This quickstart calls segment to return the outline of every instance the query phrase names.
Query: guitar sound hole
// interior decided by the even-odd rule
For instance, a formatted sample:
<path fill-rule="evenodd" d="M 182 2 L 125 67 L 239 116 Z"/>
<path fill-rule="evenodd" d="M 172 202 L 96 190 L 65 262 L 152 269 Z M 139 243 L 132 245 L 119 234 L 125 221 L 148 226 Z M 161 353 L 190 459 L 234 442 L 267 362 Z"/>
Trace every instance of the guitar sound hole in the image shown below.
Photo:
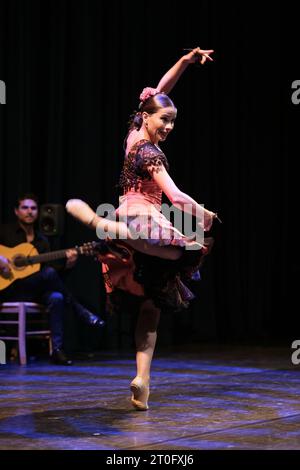
<path fill-rule="evenodd" d="M 21 255 L 16 255 L 18 256 L 14 257 L 13 261 L 15 268 L 23 268 L 26 264 L 26 257 L 25 257 Z"/>

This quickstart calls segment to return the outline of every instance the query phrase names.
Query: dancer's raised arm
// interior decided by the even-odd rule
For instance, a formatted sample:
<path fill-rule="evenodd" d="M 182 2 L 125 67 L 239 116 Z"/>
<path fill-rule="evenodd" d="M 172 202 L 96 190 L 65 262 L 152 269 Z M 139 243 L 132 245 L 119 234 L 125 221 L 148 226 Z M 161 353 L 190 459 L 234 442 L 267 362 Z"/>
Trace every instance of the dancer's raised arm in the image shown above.
<path fill-rule="evenodd" d="M 215 51 L 211 49 L 209 50 L 203 50 L 199 47 L 193 49 L 188 53 L 182 56 L 164 75 L 161 79 L 157 86 L 157 90 L 164 93 L 168 94 L 173 88 L 182 74 L 188 66 L 190 64 L 197 62 L 197 61 L 203 64 L 207 61 L 205 60 L 213 61 L 213 59 L 209 56 Z"/>
<path fill-rule="evenodd" d="M 213 61 L 210 55 L 214 52 L 213 49 L 208 50 L 204 50 L 199 47 L 196 47 L 185 54 L 162 76 L 156 88 L 150 87 L 145 87 L 139 97 L 140 101 L 138 108 L 138 111 L 131 115 L 129 130 L 124 142 L 124 146 L 127 154 L 131 147 L 139 140 L 149 137 L 143 125 L 145 114 L 143 113 L 153 114 L 153 109 L 157 108 L 157 103 L 155 103 L 154 108 L 151 98 L 159 94 L 167 96 L 169 92 L 173 89 L 178 80 L 189 64 L 192 64 L 198 61 L 200 64 L 204 64 L 208 60 Z M 160 107 L 168 107 L 168 99 L 161 99 Z"/>

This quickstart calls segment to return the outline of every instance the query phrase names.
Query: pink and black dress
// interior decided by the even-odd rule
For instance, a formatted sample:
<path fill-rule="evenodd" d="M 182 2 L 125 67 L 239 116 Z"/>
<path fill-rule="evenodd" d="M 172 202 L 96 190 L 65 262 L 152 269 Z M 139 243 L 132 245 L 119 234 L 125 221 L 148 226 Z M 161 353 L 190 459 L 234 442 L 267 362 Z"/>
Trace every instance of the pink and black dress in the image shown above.
<path fill-rule="evenodd" d="M 177 311 L 188 307 L 189 303 L 195 296 L 185 284 L 191 281 L 200 279 L 199 268 L 206 253 L 206 247 L 192 240 L 177 230 L 167 218 L 161 213 L 162 191 L 152 177 L 153 172 L 159 171 L 163 164 L 168 171 L 169 165 L 166 157 L 160 149 L 147 140 L 139 140 L 131 149 L 125 159 L 119 182 L 123 194 L 120 198 L 120 204 L 116 211 L 117 219 L 125 222 L 132 232 L 136 233 L 138 237 L 143 239 L 145 243 L 161 246 L 176 246 L 182 250 L 182 255 L 177 261 L 164 259 L 137 251 L 126 245 L 126 240 L 104 241 L 102 252 L 99 256 L 102 266 L 102 271 L 108 296 L 108 303 L 113 310 L 123 309 L 130 305 L 130 300 L 142 300 L 150 297 L 156 306 L 164 310 Z M 187 249 L 192 244 L 194 249 Z"/>

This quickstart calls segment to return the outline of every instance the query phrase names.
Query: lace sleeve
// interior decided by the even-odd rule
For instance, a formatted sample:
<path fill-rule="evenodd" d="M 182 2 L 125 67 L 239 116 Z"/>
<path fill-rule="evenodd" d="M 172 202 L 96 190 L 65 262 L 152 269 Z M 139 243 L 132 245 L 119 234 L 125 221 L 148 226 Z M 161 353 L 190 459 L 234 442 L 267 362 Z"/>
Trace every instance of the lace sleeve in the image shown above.
<path fill-rule="evenodd" d="M 147 143 L 141 146 L 136 157 L 137 166 L 142 173 L 147 174 L 151 176 L 154 172 L 158 173 L 164 167 L 169 171 L 169 165 L 166 157 L 162 151 L 157 148 L 157 147 L 150 143 Z"/>

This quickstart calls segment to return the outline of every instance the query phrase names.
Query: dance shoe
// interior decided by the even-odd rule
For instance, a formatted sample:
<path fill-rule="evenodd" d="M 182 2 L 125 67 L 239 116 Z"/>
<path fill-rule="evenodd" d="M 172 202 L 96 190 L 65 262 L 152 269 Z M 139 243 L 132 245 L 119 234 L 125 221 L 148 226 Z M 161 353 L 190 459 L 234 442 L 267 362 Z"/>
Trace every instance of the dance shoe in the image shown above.
<path fill-rule="evenodd" d="M 148 403 L 149 393 L 150 393 L 149 389 L 149 385 L 146 384 L 141 377 L 137 376 L 131 383 L 130 385 L 130 389 L 132 393 L 131 402 L 134 408 L 139 411 L 145 411 L 149 409 Z"/>

